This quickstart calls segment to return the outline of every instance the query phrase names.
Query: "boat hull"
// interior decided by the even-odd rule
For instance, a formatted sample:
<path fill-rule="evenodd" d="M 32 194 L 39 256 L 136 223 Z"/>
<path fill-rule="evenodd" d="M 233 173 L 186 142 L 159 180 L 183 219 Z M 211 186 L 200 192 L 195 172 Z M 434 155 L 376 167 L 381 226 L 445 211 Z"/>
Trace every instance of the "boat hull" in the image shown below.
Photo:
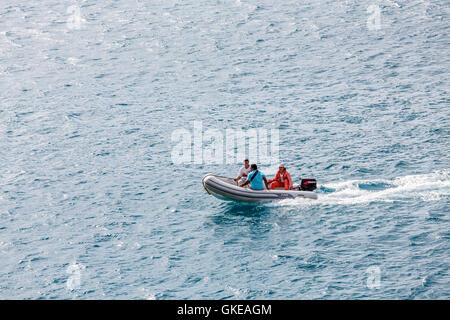
<path fill-rule="evenodd" d="M 254 202 L 273 201 L 287 199 L 303 198 L 308 199 L 316 199 L 319 197 L 314 192 L 308 191 L 284 190 L 254 190 L 237 186 L 231 178 L 222 177 L 210 174 L 207 174 L 202 180 L 203 186 L 208 193 L 222 200 L 233 201 Z"/>

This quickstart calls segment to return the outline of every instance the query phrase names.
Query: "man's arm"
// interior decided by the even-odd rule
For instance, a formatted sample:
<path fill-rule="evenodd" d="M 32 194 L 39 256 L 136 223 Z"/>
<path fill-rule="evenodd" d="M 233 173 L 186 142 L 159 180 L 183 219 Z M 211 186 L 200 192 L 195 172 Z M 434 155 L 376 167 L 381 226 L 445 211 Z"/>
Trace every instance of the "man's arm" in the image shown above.
<path fill-rule="evenodd" d="M 269 184 L 273 182 L 278 180 L 280 175 L 278 171 L 274 178 L 268 181 Z"/>
<path fill-rule="evenodd" d="M 246 177 L 247 177 L 247 174 L 245 172 L 241 171 L 240 170 L 238 177 L 233 179 L 235 180 L 233 181 L 237 181 L 236 182 L 240 180 L 241 178 Z"/>
<path fill-rule="evenodd" d="M 265 176 L 263 176 L 263 179 L 267 190 L 269 190 L 269 187 L 268 182 Z"/>
<path fill-rule="evenodd" d="M 247 185 L 251 182 L 248 178 L 250 174 L 248 175 L 247 176 L 247 180 L 242 184 L 239 186 L 243 187 Z"/>
<path fill-rule="evenodd" d="M 243 187 L 249 184 L 251 182 L 248 180 L 246 181 L 242 184 L 239 186 Z"/>

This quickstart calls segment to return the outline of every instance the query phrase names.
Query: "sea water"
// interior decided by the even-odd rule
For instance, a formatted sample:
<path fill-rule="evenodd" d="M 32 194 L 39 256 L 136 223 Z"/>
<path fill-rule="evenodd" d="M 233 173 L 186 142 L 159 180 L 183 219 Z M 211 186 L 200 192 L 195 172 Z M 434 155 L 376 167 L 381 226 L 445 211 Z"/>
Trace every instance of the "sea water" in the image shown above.
<path fill-rule="evenodd" d="M 449 149 L 449 1 L 396 0 L 340 1 L 172 0 L 99 2 L 93 0 L 0 1 L 0 299 L 450 299 Z M 293 200 L 251 205 L 218 200 L 202 190 L 201 179 L 207 173 L 236 177 L 244 155 L 235 163 L 188 162 L 174 165 L 172 133 L 179 128 L 192 132 L 194 121 L 201 121 L 205 130 L 279 129 L 279 155 L 296 183 L 302 177 L 317 178 L 319 200 Z M 259 169 L 270 178 L 276 173 L 277 164 L 261 164 Z"/>

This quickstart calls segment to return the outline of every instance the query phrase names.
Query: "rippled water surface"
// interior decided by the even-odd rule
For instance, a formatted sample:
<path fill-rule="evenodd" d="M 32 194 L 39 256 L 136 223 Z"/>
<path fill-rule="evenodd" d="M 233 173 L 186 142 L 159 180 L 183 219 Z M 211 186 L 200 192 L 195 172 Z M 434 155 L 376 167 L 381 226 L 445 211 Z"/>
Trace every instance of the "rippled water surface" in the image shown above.
<path fill-rule="evenodd" d="M 0 299 L 420 299 L 450 299 L 450 226 L 449 217 L 450 173 L 449 32 L 449 1 L 352 1 L 257 1 L 253 0 L 147 1 L 0 1 Z M 203 192 L 200 178 L 208 172 L 234 177 L 240 165 L 173 164 L 171 134 L 177 128 L 192 130 L 193 120 L 202 121 L 204 129 L 279 128 L 280 157 L 296 180 L 303 175 L 319 179 L 318 201 L 284 200 L 276 203 L 249 205 L 221 201 Z M 268 177 L 275 173 L 276 166 L 260 166 Z"/>

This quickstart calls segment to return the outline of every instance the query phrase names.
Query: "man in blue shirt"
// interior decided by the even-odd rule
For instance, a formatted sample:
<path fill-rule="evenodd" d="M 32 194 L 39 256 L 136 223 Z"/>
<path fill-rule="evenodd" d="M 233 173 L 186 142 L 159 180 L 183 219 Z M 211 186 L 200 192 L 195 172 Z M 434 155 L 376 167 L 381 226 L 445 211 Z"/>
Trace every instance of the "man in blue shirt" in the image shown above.
<path fill-rule="evenodd" d="M 266 178 L 265 175 L 257 170 L 257 165 L 252 163 L 251 167 L 251 171 L 248 175 L 247 177 L 247 181 L 240 186 L 243 187 L 247 185 L 248 184 L 250 184 L 250 188 L 254 190 L 262 190 L 264 189 L 263 180 L 267 190 L 268 189 L 269 189 L 268 183 Z"/>

